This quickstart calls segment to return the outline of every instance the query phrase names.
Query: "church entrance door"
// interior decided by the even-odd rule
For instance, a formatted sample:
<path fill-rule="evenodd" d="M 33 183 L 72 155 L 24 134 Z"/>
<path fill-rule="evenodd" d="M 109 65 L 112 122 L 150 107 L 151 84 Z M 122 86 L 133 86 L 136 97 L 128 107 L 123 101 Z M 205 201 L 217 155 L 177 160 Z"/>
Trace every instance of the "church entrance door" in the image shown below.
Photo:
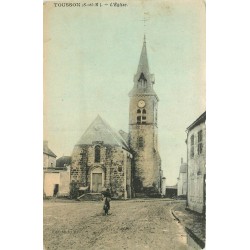
<path fill-rule="evenodd" d="M 92 191 L 98 193 L 100 193 L 102 190 L 102 173 L 92 173 Z"/>

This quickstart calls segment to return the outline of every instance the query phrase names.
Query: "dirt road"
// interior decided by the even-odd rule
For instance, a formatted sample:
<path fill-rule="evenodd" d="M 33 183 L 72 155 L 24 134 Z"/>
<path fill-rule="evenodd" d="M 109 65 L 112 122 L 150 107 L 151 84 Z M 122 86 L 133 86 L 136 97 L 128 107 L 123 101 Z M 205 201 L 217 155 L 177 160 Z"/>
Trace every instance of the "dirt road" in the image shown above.
<path fill-rule="evenodd" d="M 157 199 L 153 200 L 111 201 L 111 215 L 103 216 L 102 207 L 103 202 L 62 202 L 44 201 L 44 245 L 46 250 L 53 249 L 67 250 L 90 249 L 151 249 L 182 250 L 187 249 L 186 242 L 186 234 L 182 226 L 175 221 L 170 210 L 174 203 L 166 200 Z"/>

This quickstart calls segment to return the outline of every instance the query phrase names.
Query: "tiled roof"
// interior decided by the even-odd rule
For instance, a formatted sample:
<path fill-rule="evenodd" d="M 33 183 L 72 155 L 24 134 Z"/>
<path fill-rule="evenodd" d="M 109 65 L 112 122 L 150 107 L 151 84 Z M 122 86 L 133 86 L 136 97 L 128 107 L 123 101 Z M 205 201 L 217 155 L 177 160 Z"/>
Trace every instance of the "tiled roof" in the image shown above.
<path fill-rule="evenodd" d="M 69 165 L 71 164 L 71 156 L 63 156 L 59 158 L 56 160 L 56 168 L 63 168 L 64 166 L 64 164 Z"/>
<path fill-rule="evenodd" d="M 43 144 L 43 153 L 47 154 L 48 155 L 56 158 L 57 156 L 51 151 L 53 150 L 50 150 L 48 146 L 48 142 L 46 141 L 44 141 Z"/>
<path fill-rule="evenodd" d="M 116 145 L 121 146 L 128 150 L 129 150 L 127 143 L 120 134 L 115 132 L 107 122 L 106 122 L 98 115 L 96 118 L 88 128 L 77 143 L 77 145 L 88 145 L 93 143 L 94 142 L 99 141 L 105 143 L 103 144 L 112 145 Z"/>

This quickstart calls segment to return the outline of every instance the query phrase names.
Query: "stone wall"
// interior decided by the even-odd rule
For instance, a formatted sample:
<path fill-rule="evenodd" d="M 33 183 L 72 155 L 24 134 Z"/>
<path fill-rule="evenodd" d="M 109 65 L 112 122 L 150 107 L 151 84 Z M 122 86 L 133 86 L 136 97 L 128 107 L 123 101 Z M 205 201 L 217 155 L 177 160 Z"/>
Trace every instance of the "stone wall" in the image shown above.
<path fill-rule="evenodd" d="M 156 189 L 160 194 L 161 190 L 161 163 L 159 154 L 158 149 L 158 136 L 157 119 L 157 115 L 158 101 L 156 95 L 150 95 L 138 94 L 130 98 L 129 126 L 129 146 L 134 156 L 132 170 L 133 168 L 133 185 L 136 193 L 143 193 L 147 190 L 151 190 Z M 137 124 L 137 111 L 139 108 L 137 103 L 141 100 L 145 100 L 145 107 L 141 108 L 146 110 L 146 124 Z M 138 140 L 141 136 L 143 139 L 143 147 L 138 146 Z"/>
<path fill-rule="evenodd" d="M 116 146 L 106 145 L 100 142 L 98 143 L 94 143 L 91 145 L 79 145 L 74 148 L 72 155 L 71 180 L 73 182 L 77 182 L 79 186 L 88 187 L 91 192 L 93 192 L 92 181 L 92 173 L 95 172 L 101 173 L 103 178 L 102 185 L 103 190 L 109 188 L 114 196 L 120 197 L 125 197 L 125 190 L 129 191 L 130 194 L 131 186 L 131 154 L 124 149 L 120 146 Z M 95 146 L 100 145 L 100 162 L 95 162 Z M 124 172 L 126 167 L 126 173 Z"/>
<path fill-rule="evenodd" d="M 81 186 L 87 186 L 87 177 L 86 179 L 87 174 L 87 170 L 88 152 L 88 147 L 75 146 L 73 152 L 72 156 L 71 169 L 71 182 L 73 181 L 79 183 L 81 183 Z"/>
<path fill-rule="evenodd" d="M 188 208 L 197 212 L 201 213 L 204 211 L 205 203 L 205 186 L 206 164 L 206 127 L 204 122 L 191 130 L 188 134 L 187 141 L 188 173 L 188 189 L 187 198 Z M 202 131 L 202 150 L 201 154 L 198 154 L 198 131 Z M 190 139 L 193 134 L 194 136 L 194 157 L 191 156 L 191 139 Z"/>
<path fill-rule="evenodd" d="M 154 125 L 131 125 L 130 133 L 129 138 L 130 146 L 133 152 L 134 158 L 133 162 L 134 164 L 134 170 L 135 182 L 135 189 L 140 189 L 139 185 L 143 188 L 154 187 L 159 188 L 160 184 L 160 162 L 159 155 L 157 150 L 157 146 L 155 144 L 155 138 L 157 136 Z M 143 148 L 138 146 L 138 138 L 143 136 L 144 144 Z M 136 187 L 137 183 L 139 187 Z M 136 128 L 132 127 L 136 126 Z"/>

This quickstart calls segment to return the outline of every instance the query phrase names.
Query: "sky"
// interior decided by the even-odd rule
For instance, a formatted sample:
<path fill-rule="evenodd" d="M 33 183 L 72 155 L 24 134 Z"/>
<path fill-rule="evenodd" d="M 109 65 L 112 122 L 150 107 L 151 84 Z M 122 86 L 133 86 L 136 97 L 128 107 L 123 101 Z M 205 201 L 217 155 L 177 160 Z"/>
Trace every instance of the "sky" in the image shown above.
<path fill-rule="evenodd" d="M 64 155 L 71 155 L 74 146 L 79 139 L 98 114 L 102 117 L 117 131 L 121 129 L 128 132 L 129 100 L 128 94 L 133 86 L 133 77 L 136 72 L 143 43 L 144 32 L 146 34 L 147 50 L 150 72 L 155 75 L 155 82 L 154 89 L 159 98 L 158 117 L 159 148 L 162 161 L 162 167 L 167 185 L 172 185 L 176 184 L 182 156 L 186 163 L 186 128 L 205 111 L 205 6 L 202 0 L 177 0 L 166 1 L 155 1 L 121 2 L 128 3 L 128 7 L 112 7 L 108 6 L 98 7 L 54 7 L 53 3 L 44 3 L 44 140 L 48 140 L 50 149 L 56 154 L 58 158 Z M 142 19 L 146 17 L 145 28 Z"/>

